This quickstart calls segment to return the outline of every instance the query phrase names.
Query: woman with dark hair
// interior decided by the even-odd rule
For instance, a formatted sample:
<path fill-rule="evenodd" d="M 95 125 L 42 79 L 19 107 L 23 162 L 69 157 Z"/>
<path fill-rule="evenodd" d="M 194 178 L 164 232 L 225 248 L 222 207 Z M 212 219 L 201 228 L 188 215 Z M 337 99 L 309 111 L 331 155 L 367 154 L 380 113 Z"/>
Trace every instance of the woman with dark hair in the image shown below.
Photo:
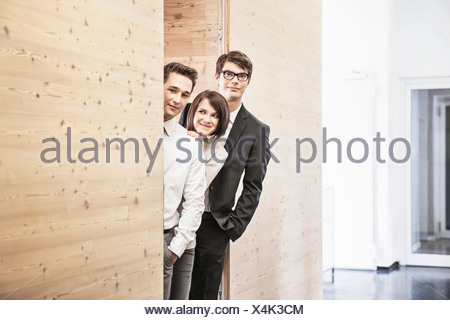
<path fill-rule="evenodd" d="M 193 137 L 202 141 L 204 159 L 206 163 L 205 169 L 206 173 L 206 186 L 208 190 L 209 185 L 220 170 L 227 159 L 228 154 L 224 147 L 225 143 L 225 139 L 218 139 L 226 133 L 230 117 L 229 107 L 227 101 L 222 95 L 215 91 L 205 90 L 196 96 L 189 110 L 187 117 L 187 125 L 188 135 Z M 208 192 L 205 192 L 205 211 L 209 211 Z"/>
<path fill-rule="evenodd" d="M 228 154 L 224 147 L 224 143 L 225 139 L 218 139 L 226 133 L 230 116 L 228 104 L 225 98 L 217 92 L 209 90 L 205 90 L 196 96 L 190 107 L 187 117 L 187 122 L 186 127 L 190 136 L 201 141 L 203 152 L 203 162 L 205 162 L 206 181 L 205 202 L 205 211 L 210 211 L 208 186 L 220 170 L 228 157 Z M 184 253 L 177 261 L 174 265 L 170 297 L 171 300 L 182 300 L 187 299 L 192 272 L 195 250 L 195 239 L 188 244 Z M 182 216 L 182 205 L 177 209 Z"/>
<path fill-rule="evenodd" d="M 208 137 L 214 139 L 218 137 L 223 136 L 227 128 L 229 120 L 229 110 L 227 102 L 223 96 L 217 92 L 209 90 L 206 90 L 197 95 L 190 107 L 187 117 L 187 126 L 188 134 L 197 139 L 200 134 L 204 139 Z"/>

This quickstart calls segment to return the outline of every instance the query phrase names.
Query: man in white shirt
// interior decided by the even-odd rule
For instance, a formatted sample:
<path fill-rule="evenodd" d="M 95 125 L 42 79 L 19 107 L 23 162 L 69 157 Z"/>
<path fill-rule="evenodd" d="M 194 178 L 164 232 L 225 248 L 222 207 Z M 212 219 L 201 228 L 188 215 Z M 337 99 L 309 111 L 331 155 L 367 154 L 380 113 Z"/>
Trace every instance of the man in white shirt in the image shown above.
<path fill-rule="evenodd" d="M 196 232 L 201 222 L 201 217 L 204 209 L 205 173 L 204 164 L 199 160 L 198 151 L 198 142 L 187 135 L 186 129 L 179 125 L 176 120 L 176 116 L 183 110 L 187 103 L 196 81 L 198 74 L 196 70 L 179 63 L 169 63 L 164 68 L 164 241 L 164 299 L 187 299 L 194 258 Z"/>

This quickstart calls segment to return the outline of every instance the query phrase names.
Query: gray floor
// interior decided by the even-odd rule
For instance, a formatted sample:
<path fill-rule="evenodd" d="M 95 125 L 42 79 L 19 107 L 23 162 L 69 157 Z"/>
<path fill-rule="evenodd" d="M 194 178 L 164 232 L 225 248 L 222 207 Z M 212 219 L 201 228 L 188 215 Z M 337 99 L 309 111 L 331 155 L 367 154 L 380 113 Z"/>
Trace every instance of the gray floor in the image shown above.
<path fill-rule="evenodd" d="M 332 281 L 331 272 L 324 274 L 323 293 L 323 299 L 328 300 L 417 300 L 446 300 L 450 299 L 450 268 L 412 267 L 400 266 L 398 269 L 390 272 L 344 270 L 336 269 L 334 273 L 334 281 Z"/>

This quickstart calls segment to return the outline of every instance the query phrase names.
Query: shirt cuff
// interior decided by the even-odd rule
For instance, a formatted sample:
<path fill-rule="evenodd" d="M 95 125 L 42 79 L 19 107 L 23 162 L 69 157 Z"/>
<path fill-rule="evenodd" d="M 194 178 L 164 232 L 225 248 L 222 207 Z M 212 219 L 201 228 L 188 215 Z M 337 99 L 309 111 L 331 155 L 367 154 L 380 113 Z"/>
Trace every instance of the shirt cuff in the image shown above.
<path fill-rule="evenodd" d="M 187 243 L 180 238 L 182 237 L 179 237 L 175 236 L 168 247 L 170 251 L 171 251 L 179 257 L 181 257 L 185 250 L 187 246 Z"/>

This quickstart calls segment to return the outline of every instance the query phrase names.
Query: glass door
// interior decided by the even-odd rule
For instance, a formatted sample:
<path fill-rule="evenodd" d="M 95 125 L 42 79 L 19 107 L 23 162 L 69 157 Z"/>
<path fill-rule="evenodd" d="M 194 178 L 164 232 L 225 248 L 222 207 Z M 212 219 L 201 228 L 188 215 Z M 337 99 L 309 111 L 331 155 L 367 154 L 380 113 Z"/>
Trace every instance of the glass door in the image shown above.
<path fill-rule="evenodd" d="M 411 166 L 411 215 L 408 225 L 407 264 L 433 266 L 450 266 L 450 216 L 449 212 L 450 204 L 446 199 L 450 199 L 450 166 L 450 89 L 443 88 L 441 89 L 414 89 L 410 91 L 411 113 L 411 143 L 412 147 Z"/>

